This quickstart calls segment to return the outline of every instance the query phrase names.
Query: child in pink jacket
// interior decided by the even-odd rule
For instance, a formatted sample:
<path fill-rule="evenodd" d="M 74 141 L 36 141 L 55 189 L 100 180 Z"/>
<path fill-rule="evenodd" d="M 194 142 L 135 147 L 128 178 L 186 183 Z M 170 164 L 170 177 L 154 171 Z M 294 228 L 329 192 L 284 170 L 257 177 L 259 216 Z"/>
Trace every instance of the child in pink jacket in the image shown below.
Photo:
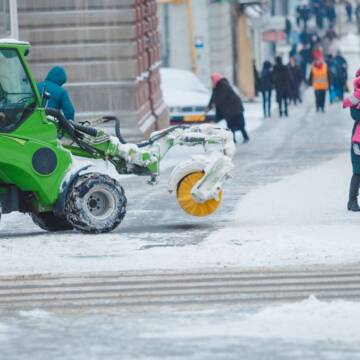
<path fill-rule="evenodd" d="M 352 133 L 351 150 L 351 157 L 353 172 L 350 187 L 348 206 L 348 210 L 351 211 L 359 212 L 360 208 L 358 203 L 358 199 L 360 183 L 360 68 L 356 74 L 356 78 L 354 82 L 354 92 L 348 97 L 343 101 L 343 108 L 350 108 L 351 116 L 355 122 Z"/>

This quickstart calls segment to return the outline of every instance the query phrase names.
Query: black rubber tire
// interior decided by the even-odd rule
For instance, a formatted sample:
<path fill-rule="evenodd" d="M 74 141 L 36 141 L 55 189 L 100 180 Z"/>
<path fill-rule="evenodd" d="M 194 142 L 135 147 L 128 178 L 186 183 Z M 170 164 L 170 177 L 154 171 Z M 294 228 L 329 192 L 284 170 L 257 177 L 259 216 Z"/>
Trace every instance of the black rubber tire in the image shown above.
<path fill-rule="evenodd" d="M 85 233 L 106 233 L 115 229 L 122 221 L 126 213 L 127 200 L 122 186 L 114 179 L 106 175 L 95 173 L 90 173 L 78 177 L 72 184 L 67 195 L 65 205 L 65 212 L 67 220 L 75 229 Z M 105 206 L 103 201 L 102 206 L 106 209 L 106 202 L 109 201 L 108 213 L 100 215 L 95 214 L 91 211 L 97 212 L 97 208 L 96 199 L 99 193 L 105 195 Z"/>
<path fill-rule="evenodd" d="M 52 212 L 45 212 L 43 213 L 37 213 L 39 214 L 32 213 L 31 216 L 34 223 L 44 230 L 51 232 L 64 231 L 69 230 L 73 230 L 73 226 L 67 221 L 65 217 L 61 217 L 57 216 Z"/>

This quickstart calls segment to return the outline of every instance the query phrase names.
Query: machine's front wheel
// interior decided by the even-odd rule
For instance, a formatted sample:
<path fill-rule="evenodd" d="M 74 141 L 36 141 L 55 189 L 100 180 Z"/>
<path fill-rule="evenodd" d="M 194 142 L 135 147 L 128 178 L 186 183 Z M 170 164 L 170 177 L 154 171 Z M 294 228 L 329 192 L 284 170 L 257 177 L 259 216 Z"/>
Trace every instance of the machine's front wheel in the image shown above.
<path fill-rule="evenodd" d="M 121 222 L 125 216 L 127 201 L 122 187 L 117 181 L 108 176 L 96 173 L 93 173 L 80 176 L 74 181 L 67 195 L 65 209 L 67 220 L 72 224 L 74 228 L 87 233 L 104 233 L 109 232 L 116 228 Z"/>
<path fill-rule="evenodd" d="M 193 216 L 201 217 L 205 217 L 210 215 L 215 212 L 221 203 L 222 197 L 222 191 L 220 191 L 218 195 L 218 199 L 211 199 L 203 203 L 197 202 L 192 195 L 192 190 L 195 185 L 204 175 L 204 172 L 199 171 L 188 174 L 179 182 L 177 192 L 177 199 L 181 208 L 187 213 Z"/>
<path fill-rule="evenodd" d="M 44 230 L 51 232 L 71 230 L 73 229 L 73 226 L 67 221 L 65 217 L 61 217 L 57 216 L 52 212 L 46 212 L 42 213 L 37 213 L 39 214 L 32 213 L 31 216 L 34 223 Z"/>

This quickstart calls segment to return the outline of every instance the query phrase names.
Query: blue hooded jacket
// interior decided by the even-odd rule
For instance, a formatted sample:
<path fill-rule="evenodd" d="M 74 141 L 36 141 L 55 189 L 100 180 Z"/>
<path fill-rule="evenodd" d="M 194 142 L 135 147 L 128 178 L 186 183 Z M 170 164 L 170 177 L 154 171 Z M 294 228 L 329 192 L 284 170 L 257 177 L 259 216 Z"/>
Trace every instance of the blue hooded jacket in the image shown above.
<path fill-rule="evenodd" d="M 67 120 L 74 120 L 75 114 L 75 110 L 67 90 L 61 86 L 67 82 L 67 76 L 65 71 L 62 67 L 56 66 L 51 69 L 46 77 L 45 81 L 41 82 L 37 84 L 40 94 L 42 93 L 44 85 L 46 90 L 51 96 L 48 103 L 48 107 L 62 111 L 64 115 Z"/>

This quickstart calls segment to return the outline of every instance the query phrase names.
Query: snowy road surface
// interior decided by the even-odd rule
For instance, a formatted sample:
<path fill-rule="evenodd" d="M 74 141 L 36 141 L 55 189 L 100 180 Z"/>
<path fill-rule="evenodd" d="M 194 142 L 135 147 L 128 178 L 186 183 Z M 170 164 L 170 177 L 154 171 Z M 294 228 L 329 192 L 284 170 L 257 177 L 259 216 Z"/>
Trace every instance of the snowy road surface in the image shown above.
<path fill-rule="evenodd" d="M 352 302 L 360 297 L 360 247 L 356 240 L 359 220 L 357 214 L 349 214 L 345 209 L 349 178 L 351 174 L 348 156 L 349 138 L 352 122 L 340 108 L 334 106 L 325 114 L 315 114 L 309 100 L 303 108 L 292 109 L 291 118 L 274 118 L 266 121 L 251 133 L 251 142 L 247 145 L 239 144 L 232 179 L 225 188 L 223 203 L 217 214 L 209 219 L 193 219 L 182 213 L 175 199 L 166 192 L 166 180 L 171 168 L 167 161 L 159 187 L 148 188 L 143 178 L 119 178 L 125 188 L 129 203 L 127 215 L 122 225 L 112 234 L 89 236 L 74 232 L 51 234 L 40 231 L 26 215 L 14 214 L 2 217 L 0 238 L 0 356 L 5 359 L 47 359 L 119 359 L 165 359 L 239 359 L 240 354 L 251 359 L 322 359 L 352 359 L 360 357 L 360 317 L 358 303 Z M 175 163 L 191 153 L 182 149 L 171 156 Z"/>

